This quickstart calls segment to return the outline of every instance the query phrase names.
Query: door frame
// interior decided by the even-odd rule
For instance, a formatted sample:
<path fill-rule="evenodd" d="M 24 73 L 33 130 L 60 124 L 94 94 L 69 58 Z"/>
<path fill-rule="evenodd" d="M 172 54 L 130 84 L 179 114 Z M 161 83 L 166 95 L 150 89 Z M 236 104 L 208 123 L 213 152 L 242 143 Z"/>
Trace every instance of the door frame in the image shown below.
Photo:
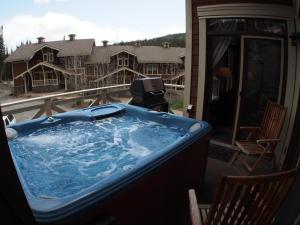
<path fill-rule="evenodd" d="M 283 84 L 284 66 L 284 47 L 285 41 L 284 43 L 284 38 L 276 37 L 259 36 L 251 35 L 243 35 L 241 36 L 240 47 L 240 72 L 239 76 L 238 95 L 237 104 L 236 109 L 234 125 L 234 129 L 232 139 L 232 145 L 234 145 L 236 140 L 237 131 L 238 131 L 239 116 L 241 103 L 241 98 L 240 93 L 242 92 L 243 82 L 244 69 L 245 39 L 254 39 L 269 40 L 273 40 L 280 41 L 281 43 L 281 67 L 279 85 L 277 103 L 280 103 L 280 101 L 282 97 Z"/>

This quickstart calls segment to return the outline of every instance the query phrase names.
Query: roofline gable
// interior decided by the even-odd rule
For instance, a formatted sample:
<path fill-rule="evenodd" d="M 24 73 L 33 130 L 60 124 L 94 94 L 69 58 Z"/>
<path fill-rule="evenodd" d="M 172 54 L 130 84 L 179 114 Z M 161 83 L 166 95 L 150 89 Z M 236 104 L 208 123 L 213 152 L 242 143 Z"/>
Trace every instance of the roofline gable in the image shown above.
<path fill-rule="evenodd" d="M 42 49 L 46 47 L 59 51 L 61 50 L 59 49 L 58 49 L 50 45 L 45 43 L 44 45 L 43 45 L 39 48 L 35 50 L 30 58 L 31 60 L 35 54 Z"/>
<path fill-rule="evenodd" d="M 121 53 L 125 52 L 126 53 L 137 57 L 137 55 L 131 52 L 124 50 L 120 50 L 122 51 L 118 51 L 118 52 L 111 55 L 110 57 L 112 57 Z"/>

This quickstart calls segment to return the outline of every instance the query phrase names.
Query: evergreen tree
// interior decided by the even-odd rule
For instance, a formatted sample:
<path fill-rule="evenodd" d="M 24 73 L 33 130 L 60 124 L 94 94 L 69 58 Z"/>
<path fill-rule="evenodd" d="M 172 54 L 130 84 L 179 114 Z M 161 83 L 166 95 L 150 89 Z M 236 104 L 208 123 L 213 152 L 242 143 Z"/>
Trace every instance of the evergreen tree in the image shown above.
<path fill-rule="evenodd" d="M 169 42 L 172 48 L 173 47 L 180 47 L 184 48 L 185 46 L 185 33 L 177 33 L 179 34 L 174 34 L 168 35 L 161 37 L 150 39 L 139 40 L 142 46 L 162 46 L 162 43 L 165 42 Z M 114 43 L 114 45 L 135 45 L 133 44 L 137 41 L 131 41 L 129 42 L 124 42 Z"/>
<path fill-rule="evenodd" d="M 4 62 L 3 62 L 6 57 L 5 53 L 5 49 L 3 37 L 3 26 L 1 26 L 0 29 L 0 78 L 2 81 L 4 74 Z"/>
<path fill-rule="evenodd" d="M 11 67 L 8 63 L 4 63 L 4 60 L 9 56 L 8 49 L 5 45 L 4 43 L 3 32 L 3 26 L 1 26 L 0 29 L 0 78 L 1 80 L 5 80 L 12 79 L 12 74 Z"/>

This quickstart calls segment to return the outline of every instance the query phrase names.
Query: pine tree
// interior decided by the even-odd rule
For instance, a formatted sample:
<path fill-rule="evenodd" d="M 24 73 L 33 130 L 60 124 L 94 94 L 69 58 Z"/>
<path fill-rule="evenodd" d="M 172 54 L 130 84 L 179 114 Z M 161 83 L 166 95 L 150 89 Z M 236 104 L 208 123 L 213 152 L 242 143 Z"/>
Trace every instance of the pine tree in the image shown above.
<path fill-rule="evenodd" d="M 1 81 L 4 76 L 4 60 L 6 57 L 5 53 L 5 49 L 3 37 L 3 26 L 1 26 L 0 29 L 0 80 L 1 78 Z"/>

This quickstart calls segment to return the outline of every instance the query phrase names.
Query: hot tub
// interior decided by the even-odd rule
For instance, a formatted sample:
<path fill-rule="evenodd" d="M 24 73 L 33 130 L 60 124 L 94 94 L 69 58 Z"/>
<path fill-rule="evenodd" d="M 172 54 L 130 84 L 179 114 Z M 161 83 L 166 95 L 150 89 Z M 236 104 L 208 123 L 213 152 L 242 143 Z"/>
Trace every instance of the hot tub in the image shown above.
<path fill-rule="evenodd" d="M 35 218 L 39 224 L 82 224 L 92 221 L 97 221 L 107 224 L 114 221 L 118 224 L 164 224 L 168 222 L 177 210 L 182 210 L 186 205 L 186 195 L 188 188 L 200 188 L 203 183 L 206 164 L 209 135 L 211 129 L 208 123 L 164 113 L 152 111 L 144 108 L 122 104 L 110 104 L 56 115 L 52 117 L 42 118 L 10 126 L 18 132 L 18 138 L 8 141 L 16 169 L 28 202 Z"/>

